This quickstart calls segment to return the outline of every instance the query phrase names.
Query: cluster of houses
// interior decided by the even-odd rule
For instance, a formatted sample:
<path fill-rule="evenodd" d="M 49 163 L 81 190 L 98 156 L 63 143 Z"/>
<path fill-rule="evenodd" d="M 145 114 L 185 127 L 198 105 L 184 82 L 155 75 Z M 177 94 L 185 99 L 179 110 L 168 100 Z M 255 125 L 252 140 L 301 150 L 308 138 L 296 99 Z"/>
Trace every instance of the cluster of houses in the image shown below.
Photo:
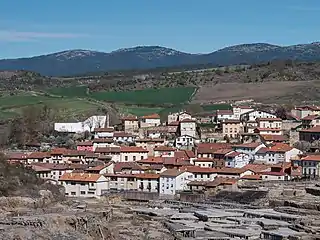
<path fill-rule="evenodd" d="M 226 139 L 219 141 L 209 142 L 201 136 L 201 124 L 204 120 L 185 112 L 170 114 L 165 124 L 161 123 L 159 114 L 154 114 L 142 117 L 128 116 L 122 118 L 122 132 L 106 123 L 106 127 L 99 126 L 92 129 L 93 138 L 77 143 L 77 149 L 55 148 L 47 152 L 38 151 L 23 153 L 7 154 L 8 161 L 12 163 L 20 163 L 33 169 L 44 180 L 63 185 L 67 196 L 80 197 L 98 197 L 111 191 L 132 191 L 153 192 L 162 195 L 174 195 L 182 191 L 215 191 L 221 188 L 233 186 L 242 181 L 284 181 L 306 177 L 320 177 L 320 156 L 315 153 L 306 154 L 300 150 L 290 145 L 288 140 L 284 135 L 288 124 L 292 128 L 301 127 L 300 133 L 303 138 L 307 137 L 304 133 L 320 127 L 320 108 L 297 108 L 292 111 L 292 125 L 271 113 L 241 106 L 235 108 L 231 111 L 217 111 L 211 121 L 220 125 L 222 130 L 221 134 Z M 258 136 L 250 141 L 242 136 Z M 236 138 L 237 142 L 229 141 Z M 303 111 L 310 111 L 308 115 Z"/>

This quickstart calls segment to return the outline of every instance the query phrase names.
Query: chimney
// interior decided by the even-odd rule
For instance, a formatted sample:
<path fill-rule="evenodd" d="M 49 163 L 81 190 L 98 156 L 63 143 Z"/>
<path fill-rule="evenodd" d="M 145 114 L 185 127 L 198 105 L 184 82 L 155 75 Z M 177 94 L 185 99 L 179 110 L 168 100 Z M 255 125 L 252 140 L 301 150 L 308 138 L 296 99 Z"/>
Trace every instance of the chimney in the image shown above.
<path fill-rule="evenodd" d="M 106 120 L 106 124 L 107 126 L 105 127 L 109 128 L 110 124 L 110 118 L 109 113 L 107 113 Z"/>

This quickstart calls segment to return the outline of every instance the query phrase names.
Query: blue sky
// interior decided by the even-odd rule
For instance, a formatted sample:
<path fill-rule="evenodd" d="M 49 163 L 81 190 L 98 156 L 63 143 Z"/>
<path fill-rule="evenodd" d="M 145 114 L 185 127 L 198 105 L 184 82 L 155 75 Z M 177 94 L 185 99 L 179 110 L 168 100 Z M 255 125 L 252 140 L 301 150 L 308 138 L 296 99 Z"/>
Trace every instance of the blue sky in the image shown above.
<path fill-rule="evenodd" d="M 120 48 L 142 45 L 159 45 L 169 47 L 188 52 L 199 53 L 211 52 L 226 46 L 244 43 L 265 42 L 282 45 L 287 45 L 320 41 L 320 33 L 319 29 L 320 21 L 320 0 L 270 0 L 266 1 L 256 0 L 118 0 L 53 0 L 0 0 L 0 58 L 8 58 L 25 57 L 72 49 L 88 49 L 108 52 Z"/>

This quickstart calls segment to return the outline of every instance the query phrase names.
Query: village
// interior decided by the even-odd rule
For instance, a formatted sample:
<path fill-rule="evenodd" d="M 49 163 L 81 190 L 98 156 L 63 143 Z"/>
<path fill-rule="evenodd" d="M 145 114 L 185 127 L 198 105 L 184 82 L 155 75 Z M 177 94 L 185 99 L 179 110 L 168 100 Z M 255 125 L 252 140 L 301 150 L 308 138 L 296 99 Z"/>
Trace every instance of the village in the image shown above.
<path fill-rule="evenodd" d="M 274 114 L 247 106 L 234 106 L 232 110 L 218 110 L 215 115 L 203 116 L 193 116 L 185 111 L 169 114 L 166 123 L 161 123 L 159 115 L 153 114 L 139 118 L 135 116 L 124 116 L 121 120 L 121 132 L 118 126 L 110 126 L 108 116 L 93 116 L 83 123 L 55 123 L 55 130 L 59 132 L 81 132 L 88 131 L 92 132 L 92 138 L 77 143 L 77 149 L 53 148 L 48 151 L 40 151 L 40 146 L 34 146 L 32 151 L 7 153 L 8 161 L 14 163 L 18 162 L 34 169 L 40 177 L 55 184 L 59 184 L 65 186 L 65 195 L 75 197 L 101 197 L 109 191 L 132 191 L 156 193 L 170 198 L 181 192 L 188 191 L 197 191 L 214 192 L 221 188 L 231 187 L 243 181 L 289 181 L 303 179 L 314 179 L 319 177 L 320 172 L 319 168 L 320 156 L 312 143 L 320 139 L 320 107 L 312 106 L 296 107 L 288 114 L 291 118 L 283 120 Z M 216 130 L 200 128 L 199 125 L 204 123 L 213 125 Z M 306 151 L 298 144 L 303 145 L 309 142 L 311 147 Z"/>
<path fill-rule="evenodd" d="M 65 225 L 73 229 L 68 220 L 76 218 L 81 226 L 89 226 L 78 215 L 74 216 L 75 211 L 82 216 L 97 216 L 97 208 L 108 209 L 108 218 L 103 220 L 106 233 L 98 232 L 98 239 L 105 234 L 116 231 L 119 236 L 131 236 L 131 239 L 142 239 L 141 226 L 145 226 L 144 234 L 148 235 L 148 239 L 219 239 L 224 240 L 241 239 L 315 239 L 320 233 L 318 213 L 319 205 L 320 187 L 318 183 L 320 158 L 318 142 L 320 138 L 320 107 L 314 106 L 296 107 L 286 114 L 286 118 L 282 119 L 274 113 L 257 109 L 253 106 L 233 106 L 233 110 L 218 110 L 215 114 L 203 115 L 193 115 L 184 111 L 169 114 L 164 123 L 157 113 L 141 117 L 131 116 L 122 116 L 120 124 L 111 126 L 109 116 L 92 116 L 83 122 L 73 123 L 54 123 L 55 132 L 62 133 L 77 134 L 87 132 L 87 139 L 76 142 L 76 148 L 47 147 L 42 144 L 33 144 L 23 151 L 6 151 L 6 160 L 11 164 L 21 164 L 27 168 L 33 169 L 39 178 L 48 183 L 62 187 L 65 197 L 71 201 L 73 208 L 64 209 Z M 27 225 L 23 229 L 32 229 L 51 225 L 51 212 L 54 205 L 32 219 L 24 213 L 19 219 L 12 217 L 0 221 L 0 227 L 15 224 Z M 91 223 L 93 229 L 102 226 L 95 221 Z M 60 224 L 57 229 L 65 226 Z"/>

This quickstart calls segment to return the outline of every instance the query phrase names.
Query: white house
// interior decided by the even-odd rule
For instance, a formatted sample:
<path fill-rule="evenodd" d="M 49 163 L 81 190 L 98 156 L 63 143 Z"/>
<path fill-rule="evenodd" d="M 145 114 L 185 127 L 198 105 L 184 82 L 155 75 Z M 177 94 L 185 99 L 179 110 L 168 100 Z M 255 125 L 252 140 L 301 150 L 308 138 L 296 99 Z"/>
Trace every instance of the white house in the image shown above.
<path fill-rule="evenodd" d="M 233 109 L 233 119 L 240 120 L 240 117 L 241 115 L 254 110 L 252 107 L 244 106 L 234 106 Z"/>
<path fill-rule="evenodd" d="M 139 160 L 146 159 L 148 156 L 148 150 L 141 147 L 131 146 L 121 146 L 120 149 L 120 161 L 123 162 L 134 162 Z"/>
<path fill-rule="evenodd" d="M 259 110 L 254 110 L 250 111 L 240 115 L 240 120 L 245 121 L 254 121 L 258 118 L 276 118 L 276 115 L 270 113 L 265 111 Z"/>
<path fill-rule="evenodd" d="M 114 142 L 127 143 L 134 143 L 136 138 L 135 136 L 130 133 L 122 132 L 114 132 L 113 137 Z"/>
<path fill-rule="evenodd" d="M 108 190 L 108 183 L 107 178 L 100 174 L 82 173 L 77 173 L 71 172 L 73 173 L 66 173 L 62 175 L 59 179 L 59 181 L 65 188 L 65 194 L 66 196 L 75 197 L 101 197 L 104 190 Z"/>
<path fill-rule="evenodd" d="M 107 120 L 107 116 L 92 116 L 82 122 L 66 123 L 54 123 L 54 130 L 60 132 L 68 132 L 73 133 L 89 131 L 89 132 L 93 132 L 95 128 L 100 128 L 105 126 Z"/>
<path fill-rule="evenodd" d="M 134 175 L 135 177 L 136 178 L 138 191 L 149 192 L 159 192 L 159 180 L 160 176 L 159 174 L 149 173 L 141 173 L 143 174 L 138 174 Z"/>
<path fill-rule="evenodd" d="M 120 162 L 121 158 L 120 153 L 121 152 L 120 147 L 112 146 L 114 147 L 97 147 L 94 152 L 98 154 L 100 154 L 100 156 L 108 157 L 109 159 L 110 160 L 114 162 Z"/>
<path fill-rule="evenodd" d="M 295 157 L 303 152 L 295 148 L 290 147 L 288 144 L 279 143 L 275 143 L 273 146 L 260 148 L 255 154 L 255 161 L 263 162 L 267 164 L 275 164 L 283 162 L 290 162 L 292 157 L 293 158 Z"/>
<path fill-rule="evenodd" d="M 140 127 L 143 128 L 148 127 L 152 127 L 159 126 L 161 124 L 160 117 L 158 114 L 150 114 L 152 115 L 143 116 L 141 117 L 140 122 Z"/>
<path fill-rule="evenodd" d="M 277 128 L 282 129 L 282 119 L 280 118 L 257 118 L 256 120 L 258 124 L 258 128 Z"/>
<path fill-rule="evenodd" d="M 232 149 L 237 152 L 247 154 L 249 156 L 250 160 L 254 160 L 254 157 L 257 151 L 262 148 L 266 146 L 265 145 L 261 143 L 257 142 L 258 143 L 253 143 L 241 144 L 232 146 Z"/>
<path fill-rule="evenodd" d="M 250 160 L 250 156 L 247 154 L 234 151 L 231 152 L 226 154 L 225 157 L 225 167 L 240 168 L 241 168 L 249 164 Z"/>
<path fill-rule="evenodd" d="M 234 114 L 232 110 L 217 110 L 217 121 L 220 122 L 225 120 L 229 120 L 234 119 Z"/>
<path fill-rule="evenodd" d="M 282 135 L 283 133 L 282 129 L 278 128 L 256 128 L 255 130 L 254 128 L 254 133 L 257 133 L 261 135 Z"/>
<path fill-rule="evenodd" d="M 182 111 L 183 112 L 172 113 L 168 115 L 167 123 L 169 124 L 173 122 L 181 121 L 185 119 L 191 119 L 192 117 L 189 113 Z"/>
<path fill-rule="evenodd" d="M 115 132 L 114 128 L 108 127 L 110 128 L 95 128 L 94 131 L 94 137 L 97 138 L 113 138 L 114 130 Z"/>
<path fill-rule="evenodd" d="M 189 172 L 177 169 L 168 169 L 160 174 L 160 194 L 165 195 L 174 195 L 179 191 L 188 190 L 188 188 L 187 184 L 193 180 L 193 174 Z"/>
<path fill-rule="evenodd" d="M 181 121 L 180 122 L 180 126 L 179 124 L 180 130 L 180 135 L 187 135 L 193 137 L 197 136 L 196 135 L 196 120 L 192 119 L 185 119 Z"/>
<path fill-rule="evenodd" d="M 160 156 L 165 157 L 174 157 L 174 154 L 177 149 L 172 147 L 164 146 L 158 146 L 154 148 L 154 156 L 156 157 Z"/>
<path fill-rule="evenodd" d="M 195 138 L 191 136 L 187 135 L 182 135 L 178 137 L 175 140 L 175 147 L 179 149 L 182 148 L 189 148 L 194 146 L 195 144 Z"/>

